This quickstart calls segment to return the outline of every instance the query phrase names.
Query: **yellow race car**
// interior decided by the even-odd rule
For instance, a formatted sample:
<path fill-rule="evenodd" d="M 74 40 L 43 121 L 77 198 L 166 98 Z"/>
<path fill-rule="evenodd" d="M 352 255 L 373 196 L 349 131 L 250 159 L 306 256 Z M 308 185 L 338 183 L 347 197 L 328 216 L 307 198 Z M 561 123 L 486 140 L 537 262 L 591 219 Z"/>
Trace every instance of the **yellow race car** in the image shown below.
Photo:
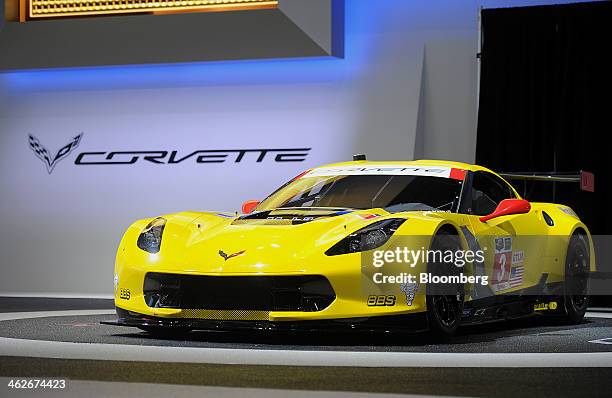
<path fill-rule="evenodd" d="M 242 214 L 221 212 L 186 212 L 135 221 L 120 240 L 114 272 L 115 303 L 118 319 L 104 323 L 134 327 L 160 334 L 202 330 L 263 330 L 416 331 L 430 329 L 436 336 L 449 337 L 462 325 L 540 314 L 553 315 L 573 323 L 582 320 L 588 304 L 588 276 L 595 268 L 595 255 L 589 231 L 570 207 L 549 203 L 529 203 L 501 176 L 485 168 L 469 164 L 433 160 L 374 162 L 358 157 L 353 161 L 319 167 L 304 172 L 261 201 L 250 201 L 243 204 Z"/>

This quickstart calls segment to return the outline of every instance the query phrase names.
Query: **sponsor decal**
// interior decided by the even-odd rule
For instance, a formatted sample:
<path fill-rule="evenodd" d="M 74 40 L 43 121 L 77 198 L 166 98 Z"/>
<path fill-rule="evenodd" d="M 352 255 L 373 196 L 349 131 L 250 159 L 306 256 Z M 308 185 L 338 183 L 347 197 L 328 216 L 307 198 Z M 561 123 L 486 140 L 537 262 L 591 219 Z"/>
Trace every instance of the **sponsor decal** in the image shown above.
<path fill-rule="evenodd" d="M 127 300 L 129 300 L 131 296 L 130 290 L 125 288 L 121 288 L 120 291 L 119 297 L 122 299 Z"/>
<path fill-rule="evenodd" d="M 396 296 L 394 295 L 370 295 L 369 297 L 368 295 L 367 305 L 370 306 L 395 306 L 396 302 Z"/>
<path fill-rule="evenodd" d="M 364 219 L 364 220 L 368 220 L 380 217 L 382 216 L 379 214 L 357 214 L 358 217 Z"/>
<path fill-rule="evenodd" d="M 49 174 L 51 174 L 53 170 L 59 161 L 67 157 L 79 144 L 82 138 L 83 132 L 73 138 L 69 143 L 64 146 L 53 156 L 46 147 L 44 147 L 36 137 L 30 134 L 28 137 L 29 146 L 37 157 L 42 160 Z"/>
<path fill-rule="evenodd" d="M 570 208 L 568 207 L 559 206 L 558 208 L 563 212 L 568 215 L 573 217 L 578 218 L 577 214 Z"/>
<path fill-rule="evenodd" d="M 375 167 L 352 166 L 326 167 L 314 169 L 305 175 L 305 177 L 332 176 L 368 175 L 401 175 L 424 176 L 428 176 L 446 178 L 451 178 L 451 168 L 447 167 L 426 166 L 420 167 L 408 167 L 404 165 L 389 165 L 385 166 Z"/>
<path fill-rule="evenodd" d="M 513 267 L 515 265 L 522 264 L 524 261 L 524 251 L 517 251 L 512 254 L 512 263 Z"/>
<path fill-rule="evenodd" d="M 406 305 L 411 306 L 414 300 L 416 292 L 418 291 L 418 287 L 419 287 L 418 283 L 414 283 L 406 282 L 402 284 L 400 284 L 400 290 L 405 294 L 406 300 Z"/>
<path fill-rule="evenodd" d="M 319 219 L 344 215 L 352 212 L 352 210 L 344 211 L 337 211 L 334 209 L 323 209 L 316 210 L 305 208 L 281 208 L 274 210 L 266 210 L 244 215 L 234 220 L 233 225 L 249 224 L 254 225 L 297 225 L 310 222 Z"/>
<path fill-rule="evenodd" d="M 514 288 L 520 286 L 523 282 L 523 278 L 525 270 L 524 263 L 524 251 L 517 251 L 512 254 L 512 267 L 510 272 L 509 283 L 509 288 Z"/>
<path fill-rule="evenodd" d="M 535 311 L 556 310 L 558 306 L 557 303 L 558 302 L 551 302 L 547 303 L 539 303 L 534 305 L 534 311 Z"/>
<path fill-rule="evenodd" d="M 245 253 L 247 251 L 245 250 L 244 250 L 234 253 L 227 255 L 224 251 L 220 250 L 219 249 L 218 254 L 226 261 L 230 259 L 241 255 Z"/>
<path fill-rule="evenodd" d="M 260 163 L 267 161 L 279 163 L 292 162 L 301 162 L 305 161 L 312 148 L 250 148 L 246 149 L 200 149 L 182 153 L 177 150 L 147 150 L 125 151 L 100 151 L 82 152 L 76 156 L 74 164 L 78 166 L 105 165 L 132 165 L 138 163 L 146 163 L 160 165 L 169 165 L 190 162 L 198 164 L 243 163 L 249 162 Z M 68 157 L 81 142 L 83 137 L 83 132 L 74 138 L 54 155 L 33 135 L 28 135 L 29 146 L 37 157 L 42 160 L 49 174 L 53 171 L 58 162 Z"/>
<path fill-rule="evenodd" d="M 268 220 L 286 220 L 297 223 L 304 223 L 308 222 L 313 221 L 317 218 L 321 217 L 322 216 L 316 217 L 311 216 L 309 217 L 303 217 L 295 216 L 291 217 L 277 216 L 270 216 L 265 218 Z"/>

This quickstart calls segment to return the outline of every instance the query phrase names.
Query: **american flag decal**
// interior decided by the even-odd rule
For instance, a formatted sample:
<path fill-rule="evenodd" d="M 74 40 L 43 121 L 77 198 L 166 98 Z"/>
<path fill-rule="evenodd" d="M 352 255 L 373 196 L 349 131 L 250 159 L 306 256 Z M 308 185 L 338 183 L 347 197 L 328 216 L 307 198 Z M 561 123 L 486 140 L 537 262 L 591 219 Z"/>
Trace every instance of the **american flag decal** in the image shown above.
<path fill-rule="evenodd" d="M 516 287 L 521 285 L 523 281 L 524 267 L 525 266 L 516 266 L 518 267 L 513 267 L 511 270 L 509 281 L 510 288 Z"/>
<path fill-rule="evenodd" d="M 48 149 L 43 146 L 37 138 L 30 134 L 28 135 L 30 148 L 32 149 L 37 157 L 42 160 L 46 167 L 49 174 L 51 173 L 58 162 L 66 157 L 78 146 L 83 135 L 83 132 L 73 138 L 68 144 L 63 147 L 52 157 Z"/>

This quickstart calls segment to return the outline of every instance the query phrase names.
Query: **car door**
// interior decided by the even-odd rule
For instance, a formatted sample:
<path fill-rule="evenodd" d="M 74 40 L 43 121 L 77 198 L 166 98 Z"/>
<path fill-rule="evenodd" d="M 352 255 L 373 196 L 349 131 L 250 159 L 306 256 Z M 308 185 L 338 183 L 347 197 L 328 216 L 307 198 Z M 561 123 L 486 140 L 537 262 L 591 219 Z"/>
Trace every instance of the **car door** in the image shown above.
<path fill-rule="evenodd" d="M 481 289 L 475 293 L 480 296 L 506 294 L 539 284 L 542 273 L 542 264 L 538 263 L 543 257 L 546 243 L 542 241 L 546 235 L 546 226 L 533 221 L 534 216 L 533 211 L 526 214 L 511 215 L 498 217 L 485 222 L 480 222 L 480 217 L 494 212 L 500 202 L 505 199 L 517 199 L 518 196 L 512 187 L 496 175 L 485 171 L 476 171 L 471 176 L 470 192 L 466 196 L 467 206 L 462 206 L 467 216 L 468 223 L 467 227 L 480 248 L 484 251 L 485 261 L 479 267 L 475 266 L 474 273 L 487 275 L 489 279 L 488 289 Z"/>

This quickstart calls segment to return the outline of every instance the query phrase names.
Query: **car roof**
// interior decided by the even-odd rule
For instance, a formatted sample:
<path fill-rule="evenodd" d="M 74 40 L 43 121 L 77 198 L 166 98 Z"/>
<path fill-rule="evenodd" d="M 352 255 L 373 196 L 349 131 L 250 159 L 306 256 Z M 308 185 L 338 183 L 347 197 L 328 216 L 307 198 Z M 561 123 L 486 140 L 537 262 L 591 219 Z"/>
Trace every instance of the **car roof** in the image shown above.
<path fill-rule="evenodd" d="M 495 175 L 506 183 L 512 190 L 518 199 L 522 197 L 510 183 L 497 173 L 485 167 L 473 164 L 453 161 L 441 160 L 436 160 L 420 159 L 422 160 L 402 161 L 372 161 L 364 160 L 335 163 L 317 167 L 313 169 L 329 167 L 350 166 L 357 166 L 357 165 L 366 167 L 369 166 L 375 167 L 394 166 L 414 166 L 447 167 L 461 169 L 474 172 L 477 171 L 483 171 L 491 173 Z"/>

